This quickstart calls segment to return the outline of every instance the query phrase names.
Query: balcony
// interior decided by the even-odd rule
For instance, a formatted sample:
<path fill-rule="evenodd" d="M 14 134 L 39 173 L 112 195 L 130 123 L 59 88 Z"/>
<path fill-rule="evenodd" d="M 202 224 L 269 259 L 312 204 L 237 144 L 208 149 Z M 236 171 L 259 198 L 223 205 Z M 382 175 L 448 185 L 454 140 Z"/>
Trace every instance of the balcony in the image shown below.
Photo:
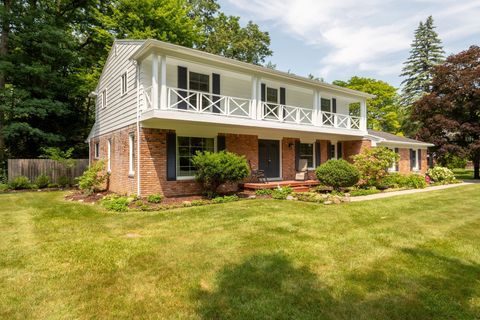
<path fill-rule="evenodd" d="M 216 115 L 220 117 L 237 118 L 243 118 L 252 120 L 292 124 L 318 127 L 343 129 L 352 130 L 362 130 L 365 122 L 359 117 L 337 113 L 326 112 L 313 108 L 306 108 L 295 106 L 285 105 L 229 96 L 219 95 L 192 90 L 188 90 L 170 87 L 165 87 L 165 93 L 166 101 L 160 101 L 158 108 L 155 108 L 152 102 L 152 93 L 151 86 L 140 90 L 141 110 L 145 112 L 157 109 L 167 111 L 172 111 L 195 114 L 199 114 Z"/>

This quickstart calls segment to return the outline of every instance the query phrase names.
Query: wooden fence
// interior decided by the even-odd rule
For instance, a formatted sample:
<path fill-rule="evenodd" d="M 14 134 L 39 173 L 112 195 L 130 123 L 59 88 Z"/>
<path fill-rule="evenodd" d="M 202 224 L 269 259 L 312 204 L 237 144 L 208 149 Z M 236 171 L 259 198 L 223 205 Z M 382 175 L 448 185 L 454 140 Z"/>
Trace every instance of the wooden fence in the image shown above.
<path fill-rule="evenodd" d="M 49 176 L 52 182 L 58 183 L 58 178 L 64 176 L 68 177 L 70 181 L 77 177 L 81 176 L 88 166 L 88 159 L 77 159 L 75 167 L 69 169 L 65 168 L 62 164 L 56 161 L 48 159 L 8 159 L 8 180 L 11 181 L 19 176 L 24 176 L 28 177 L 30 181 L 34 182 L 37 177 L 42 174 L 45 174 Z"/>

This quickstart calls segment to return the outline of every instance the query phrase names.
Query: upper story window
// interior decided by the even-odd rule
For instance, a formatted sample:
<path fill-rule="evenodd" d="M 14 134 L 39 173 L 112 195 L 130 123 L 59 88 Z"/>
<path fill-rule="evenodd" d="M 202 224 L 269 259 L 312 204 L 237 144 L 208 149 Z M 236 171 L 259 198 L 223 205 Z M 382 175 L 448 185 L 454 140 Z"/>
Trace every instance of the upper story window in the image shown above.
<path fill-rule="evenodd" d="M 128 89 L 127 76 L 127 72 L 124 72 L 121 76 L 120 82 L 121 90 L 121 95 L 123 95 L 127 93 Z"/>
<path fill-rule="evenodd" d="M 210 79 L 209 75 L 205 74 L 202 74 L 194 72 L 190 72 L 189 75 L 189 89 L 192 90 L 200 91 L 205 92 L 209 92 L 210 86 Z"/>
<path fill-rule="evenodd" d="M 107 91 L 106 87 L 103 91 L 102 89 L 101 98 L 101 107 L 103 108 L 107 107 Z"/>
<path fill-rule="evenodd" d="M 177 145 L 178 151 L 177 163 L 178 171 L 178 176 L 183 177 L 193 177 L 196 171 L 191 161 L 192 157 L 196 154 L 197 151 L 201 152 L 206 151 L 214 152 L 214 138 L 192 137 L 178 137 L 178 141 Z"/>
<path fill-rule="evenodd" d="M 331 100 L 329 99 L 321 98 L 321 111 L 326 112 L 331 112 Z"/>
<path fill-rule="evenodd" d="M 266 98 L 268 103 L 269 102 L 274 103 L 278 103 L 278 89 L 274 88 L 267 87 Z"/>
<path fill-rule="evenodd" d="M 314 166 L 314 144 L 312 143 L 300 143 L 299 157 L 302 159 L 307 160 L 307 167 L 309 168 L 313 168 Z"/>

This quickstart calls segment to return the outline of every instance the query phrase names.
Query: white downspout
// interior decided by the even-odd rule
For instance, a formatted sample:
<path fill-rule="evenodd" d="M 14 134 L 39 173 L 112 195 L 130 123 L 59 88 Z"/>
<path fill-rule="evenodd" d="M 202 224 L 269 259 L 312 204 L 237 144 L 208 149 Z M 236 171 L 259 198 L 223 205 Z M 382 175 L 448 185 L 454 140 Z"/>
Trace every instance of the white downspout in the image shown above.
<path fill-rule="evenodd" d="M 140 171 L 140 154 L 141 156 L 140 149 L 140 96 L 139 98 L 140 92 L 139 93 L 140 83 L 140 66 L 137 60 L 133 60 L 136 67 L 136 92 L 137 96 L 136 109 L 136 117 L 137 135 L 136 133 L 137 139 L 137 195 L 140 196 L 141 194 L 141 189 L 140 182 L 141 184 Z"/>

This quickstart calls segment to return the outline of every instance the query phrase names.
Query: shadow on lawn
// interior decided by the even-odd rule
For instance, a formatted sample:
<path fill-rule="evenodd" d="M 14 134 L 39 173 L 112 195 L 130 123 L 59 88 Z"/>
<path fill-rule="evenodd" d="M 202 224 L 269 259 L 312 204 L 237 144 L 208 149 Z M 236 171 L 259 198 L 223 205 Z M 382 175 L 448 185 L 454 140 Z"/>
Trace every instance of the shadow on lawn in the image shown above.
<path fill-rule="evenodd" d="M 218 274 L 215 290 L 196 289 L 193 299 L 199 302 L 198 314 L 204 319 L 440 319 L 478 319 L 480 315 L 478 299 L 480 292 L 480 266 L 436 254 L 431 251 L 422 249 L 400 249 L 394 258 L 375 263 L 369 271 L 347 274 L 337 288 L 331 288 L 321 283 L 316 275 L 304 267 L 294 266 L 287 256 L 281 254 L 257 255 L 250 257 L 241 264 L 227 266 Z"/>

